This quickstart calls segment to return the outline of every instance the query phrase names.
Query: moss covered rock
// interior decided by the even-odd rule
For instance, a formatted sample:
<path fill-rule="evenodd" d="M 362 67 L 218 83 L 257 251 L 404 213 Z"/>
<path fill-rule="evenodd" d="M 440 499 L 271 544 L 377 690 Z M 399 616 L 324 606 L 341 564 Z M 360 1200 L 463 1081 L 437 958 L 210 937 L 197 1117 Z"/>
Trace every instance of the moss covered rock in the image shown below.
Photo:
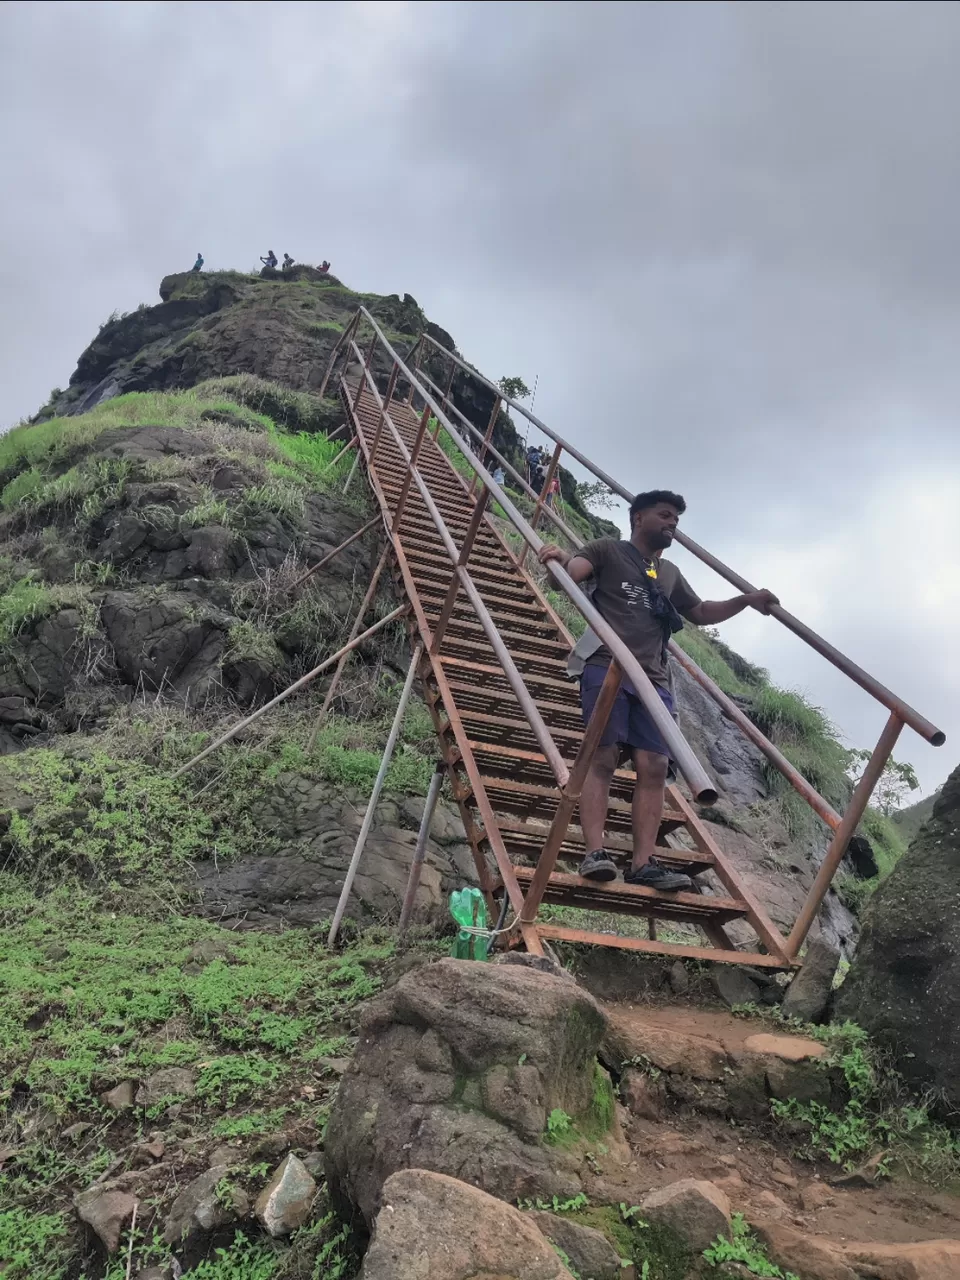
<path fill-rule="evenodd" d="M 922 827 L 898 865 L 876 893 L 867 910 L 860 947 L 838 997 L 838 1014 L 855 1020 L 894 1053 L 900 1071 L 916 1088 L 937 1088 L 953 1110 L 960 1105 L 960 767 L 946 781 L 928 822 Z"/>

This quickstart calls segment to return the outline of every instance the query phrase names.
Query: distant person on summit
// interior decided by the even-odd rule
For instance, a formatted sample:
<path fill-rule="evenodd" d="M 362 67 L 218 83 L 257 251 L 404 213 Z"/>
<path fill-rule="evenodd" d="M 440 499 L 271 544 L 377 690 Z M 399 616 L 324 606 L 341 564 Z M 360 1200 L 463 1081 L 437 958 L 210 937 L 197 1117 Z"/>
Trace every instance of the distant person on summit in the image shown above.
<path fill-rule="evenodd" d="M 192 268 L 192 272 L 200 272 L 204 264 L 204 260 L 202 254 L 198 253 L 196 260 Z"/>
<path fill-rule="evenodd" d="M 610 538 L 595 540 L 572 554 L 552 544 L 541 548 L 540 562 L 559 561 L 577 584 L 593 579 L 593 604 L 641 665 L 670 715 L 675 714 L 668 664 L 668 643 L 672 634 L 682 629 L 684 618 L 696 625 L 712 625 L 734 617 L 750 606 L 765 614 L 780 601 L 768 589 L 742 594 L 725 601 L 701 601 L 675 566 L 660 556 L 672 543 L 685 502 L 682 496 L 663 489 L 637 494 L 630 507 L 630 538 L 626 541 Z M 669 766 L 669 750 L 632 684 L 624 677 L 579 798 L 585 851 L 579 875 L 600 882 L 617 878 L 617 866 L 603 846 L 611 783 L 623 753 L 631 755 L 637 777 L 632 808 L 633 857 L 624 882 L 669 892 L 692 888 L 690 877 L 664 868 L 654 857 Z M 567 668 L 571 675 L 580 675 L 581 705 L 585 724 L 591 719 L 612 654 L 589 628 L 574 648 Z"/>
<path fill-rule="evenodd" d="M 260 261 L 267 267 L 274 269 L 278 266 L 278 260 L 272 249 L 269 249 L 266 257 L 260 257 Z"/>
<path fill-rule="evenodd" d="M 294 259 L 289 254 L 285 252 L 282 266 L 282 270 L 286 271 L 294 265 Z"/>
<path fill-rule="evenodd" d="M 318 269 L 323 274 L 329 273 L 330 262 L 326 260 L 324 260 Z"/>

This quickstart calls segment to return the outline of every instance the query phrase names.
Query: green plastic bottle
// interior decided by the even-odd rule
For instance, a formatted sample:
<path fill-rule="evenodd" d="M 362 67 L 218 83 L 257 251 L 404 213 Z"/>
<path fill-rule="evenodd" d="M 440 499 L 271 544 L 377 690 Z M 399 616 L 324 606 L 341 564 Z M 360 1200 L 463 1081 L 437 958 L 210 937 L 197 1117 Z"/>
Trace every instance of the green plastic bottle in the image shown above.
<path fill-rule="evenodd" d="M 487 960 L 488 937 L 467 932 L 465 927 L 476 928 L 487 928 L 487 908 L 483 895 L 477 888 L 469 887 L 451 893 L 450 902 L 450 910 L 454 919 L 461 927 L 456 937 L 452 953 L 455 958 L 482 960 Z"/>

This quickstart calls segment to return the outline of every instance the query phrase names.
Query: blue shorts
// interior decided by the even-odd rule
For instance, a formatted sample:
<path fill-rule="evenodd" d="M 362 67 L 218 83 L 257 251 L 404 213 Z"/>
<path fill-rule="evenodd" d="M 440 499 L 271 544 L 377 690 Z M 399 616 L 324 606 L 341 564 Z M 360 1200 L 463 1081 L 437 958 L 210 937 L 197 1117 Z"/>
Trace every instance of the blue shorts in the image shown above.
<path fill-rule="evenodd" d="M 606 728 L 600 740 L 600 746 L 619 744 L 669 757 L 669 751 L 651 717 L 631 684 L 624 678 L 614 702 Z M 592 716 L 607 670 L 606 666 L 586 664 L 581 677 L 580 686 L 583 719 L 586 726 Z M 670 692 L 658 686 L 654 686 L 669 714 L 674 715 L 674 702 Z"/>

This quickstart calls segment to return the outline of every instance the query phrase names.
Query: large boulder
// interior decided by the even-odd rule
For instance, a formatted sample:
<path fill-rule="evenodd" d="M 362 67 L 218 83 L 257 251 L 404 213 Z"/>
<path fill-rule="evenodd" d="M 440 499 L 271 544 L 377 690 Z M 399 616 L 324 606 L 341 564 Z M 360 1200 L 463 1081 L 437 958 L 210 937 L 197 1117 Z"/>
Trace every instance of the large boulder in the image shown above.
<path fill-rule="evenodd" d="M 415 1168 L 393 1174 L 383 1186 L 383 1206 L 375 1222 L 372 1240 L 364 1260 L 360 1280 L 475 1280 L 479 1277 L 503 1280 L 571 1280 L 572 1273 L 562 1264 L 560 1257 L 530 1218 L 511 1206 L 456 1179 Z"/>
<path fill-rule="evenodd" d="M 597 1003 L 570 978 L 528 967 L 446 959 L 411 972 L 369 1006 L 353 1061 L 341 1081 L 324 1140 L 328 1178 L 335 1195 L 371 1223 L 379 1209 L 382 1184 L 396 1170 L 414 1166 L 456 1176 L 504 1199 L 576 1195 L 580 1189 L 576 1143 L 578 1131 L 595 1137 L 614 1120 L 609 1080 L 595 1063 L 605 1019 Z"/>
<path fill-rule="evenodd" d="M 890 876 L 878 889 L 865 914 L 863 937 L 848 976 L 837 994 L 838 1016 L 854 1019 L 893 1052 L 899 1069 L 912 1086 L 940 1090 L 951 1110 L 960 1106 L 960 767 L 951 774 L 936 801 L 930 820 L 923 826 Z"/>

